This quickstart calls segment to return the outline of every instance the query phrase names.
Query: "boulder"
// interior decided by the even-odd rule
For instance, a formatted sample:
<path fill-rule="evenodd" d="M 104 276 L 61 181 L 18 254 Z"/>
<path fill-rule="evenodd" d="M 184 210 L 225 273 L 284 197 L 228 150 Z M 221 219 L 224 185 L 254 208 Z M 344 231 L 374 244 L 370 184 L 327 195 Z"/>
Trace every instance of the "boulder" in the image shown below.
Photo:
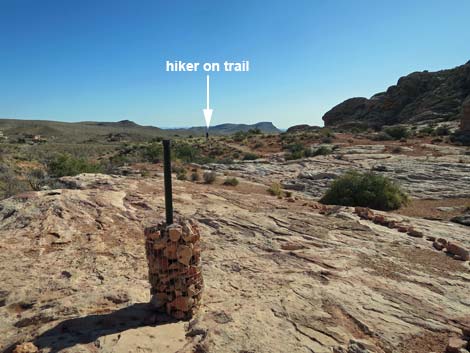
<path fill-rule="evenodd" d="M 469 251 L 464 248 L 459 244 L 451 242 L 448 242 L 447 246 L 446 247 L 448 253 L 452 254 L 455 258 L 463 261 L 467 261 L 470 260 L 470 255 Z"/>
<path fill-rule="evenodd" d="M 406 233 L 410 236 L 413 237 L 420 238 L 424 237 L 424 234 L 422 232 L 412 229 L 411 229 Z"/>
<path fill-rule="evenodd" d="M 38 352 L 38 348 L 31 342 L 27 342 L 16 346 L 14 350 L 13 349 L 13 353 L 34 353 Z"/>
<path fill-rule="evenodd" d="M 470 226 L 470 214 L 463 214 L 465 215 L 456 216 L 451 219 L 452 222 L 458 223 L 466 226 Z"/>
<path fill-rule="evenodd" d="M 461 351 L 461 349 L 465 349 L 467 342 L 464 340 L 458 337 L 450 337 L 449 340 L 448 344 L 446 348 L 446 353 L 460 353 Z"/>

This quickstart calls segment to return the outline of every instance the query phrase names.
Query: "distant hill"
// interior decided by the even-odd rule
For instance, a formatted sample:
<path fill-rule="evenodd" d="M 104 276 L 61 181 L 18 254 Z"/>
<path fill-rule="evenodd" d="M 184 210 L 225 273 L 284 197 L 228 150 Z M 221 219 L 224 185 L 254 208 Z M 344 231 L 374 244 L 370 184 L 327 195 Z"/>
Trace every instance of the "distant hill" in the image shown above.
<path fill-rule="evenodd" d="M 87 121 L 83 122 L 71 123 L 54 121 L 38 120 L 0 119 L 0 128 L 6 136 L 13 140 L 28 135 L 40 135 L 48 140 L 52 141 L 65 143 L 69 142 L 74 143 L 93 141 L 101 142 L 130 141 L 135 142 L 144 141 L 158 137 L 166 137 L 175 135 L 184 136 L 203 136 L 205 133 L 205 127 L 195 127 L 184 129 L 163 129 L 151 126 L 141 126 L 130 120 L 125 120 L 117 122 L 93 122 Z M 258 128 L 265 133 L 276 133 L 280 131 L 270 122 L 262 122 L 253 125 L 237 124 L 224 124 L 211 127 L 210 133 L 216 135 L 232 134 L 238 131 L 246 131 L 250 129 Z"/>
<path fill-rule="evenodd" d="M 233 124 L 229 123 L 211 126 L 209 130 L 211 134 L 222 135 L 227 135 L 235 133 L 239 131 L 243 131 L 245 132 L 251 129 L 258 129 L 264 133 L 277 133 L 282 132 L 277 128 L 270 122 L 260 122 L 258 123 L 249 125 L 245 124 Z M 195 135 L 204 135 L 206 128 L 204 127 L 192 127 L 187 129 L 172 129 L 166 130 L 176 133 L 182 132 L 185 133 L 189 133 Z"/>
<path fill-rule="evenodd" d="M 463 101 L 470 96 L 470 61 L 463 65 L 452 69 L 433 72 L 424 71 L 412 73 L 399 79 L 396 85 L 389 87 L 386 92 L 378 93 L 369 99 L 361 97 L 348 99 L 333 108 L 322 117 L 326 126 L 333 126 L 352 127 L 356 126 L 375 127 L 405 123 L 413 123 L 436 122 L 455 120 L 459 118 Z"/>

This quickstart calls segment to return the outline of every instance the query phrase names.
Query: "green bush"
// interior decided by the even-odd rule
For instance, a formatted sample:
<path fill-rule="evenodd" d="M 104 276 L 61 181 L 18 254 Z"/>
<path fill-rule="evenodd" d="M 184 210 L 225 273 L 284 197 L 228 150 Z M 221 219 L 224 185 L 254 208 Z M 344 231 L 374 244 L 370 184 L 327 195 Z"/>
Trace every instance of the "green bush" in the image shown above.
<path fill-rule="evenodd" d="M 239 183 L 238 179 L 234 177 L 230 178 L 226 178 L 223 184 L 224 185 L 233 186 L 237 186 Z"/>
<path fill-rule="evenodd" d="M 255 129 L 250 129 L 248 130 L 248 134 L 254 135 L 258 135 L 261 134 L 261 130 L 258 128 L 253 128 Z"/>
<path fill-rule="evenodd" d="M 331 154 L 332 151 L 329 147 L 325 146 L 320 146 L 320 147 L 312 151 L 311 156 L 326 155 L 327 155 Z"/>
<path fill-rule="evenodd" d="M 209 184 L 213 184 L 215 182 L 216 178 L 217 177 L 215 172 L 205 172 L 203 175 L 203 177 L 204 183 Z"/>
<path fill-rule="evenodd" d="M 243 157 L 243 160 L 255 160 L 259 158 L 260 157 L 256 154 L 252 153 L 247 152 L 249 153 L 245 153 Z"/>
<path fill-rule="evenodd" d="M 237 131 L 233 136 L 233 140 L 237 142 L 241 142 L 247 138 L 248 134 L 242 131 Z"/>
<path fill-rule="evenodd" d="M 68 154 L 61 154 L 52 160 L 48 162 L 47 168 L 50 175 L 54 177 L 73 176 L 83 173 L 98 173 L 102 172 L 102 166 L 96 163 L 91 162 L 83 158 L 75 158 Z"/>
<path fill-rule="evenodd" d="M 306 156 L 306 151 L 304 145 L 303 145 L 299 143 L 291 143 L 284 148 L 290 152 L 286 154 L 285 159 L 288 160 L 294 160 L 302 158 Z"/>
<path fill-rule="evenodd" d="M 299 143 L 293 143 L 288 145 L 287 144 L 286 148 L 289 152 L 294 153 L 299 152 L 303 152 L 304 150 L 304 145 L 303 145 Z"/>
<path fill-rule="evenodd" d="M 271 195 L 281 197 L 285 194 L 284 193 L 282 189 L 281 184 L 277 182 L 275 182 L 271 184 L 271 185 L 267 190 Z"/>
<path fill-rule="evenodd" d="M 302 151 L 294 151 L 296 152 L 292 152 L 285 155 L 285 159 L 288 160 L 293 160 L 300 159 L 304 157 L 304 152 Z"/>
<path fill-rule="evenodd" d="M 144 147 L 144 149 L 143 153 L 146 160 L 152 163 L 159 163 L 163 158 L 163 148 L 161 143 L 155 142 L 149 145 Z"/>
<path fill-rule="evenodd" d="M 320 135 L 327 138 L 335 138 L 335 135 L 333 131 L 329 128 L 322 128 L 320 131 Z"/>
<path fill-rule="evenodd" d="M 383 131 L 385 133 L 391 137 L 395 140 L 405 139 L 409 137 L 410 136 L 410 132 L 407 127 L 399 125 L 395 126 L 392 126 L 384 128 Z"/>
<path fill-rule="evenodd" d="M 22 179 L 11 169 L 6 166 L 0 165 L 0 199 L 7 198 L 17 194 L 23 192 L 31 190 L 29 185 L 26 181 Z"/>
<path fill-rule="evenodd" d="M 190 163 L 196 162 L 200 154 L 199 150 L 195 147 L 191 145 L 184 143 L 180 143 L 182 144 L 176 144 L 173 149 L 174 151 L 174 155 L 179 159 L 185 162 Z"/>
<path fill-rule="evenodd" d="M 350 171 L 334 181 L 329 189 L 320 201 L 325 204 L 332 204 L 348 206 L 357 206 L 368 207 L 380 210 L 392 210 L 400 208 L 402 205 L 406 205 L 408 201 L 408 196 L 392 181 L 386 177 L 369 172 L 365 173 L 361 173 L 354 171 Z"/>

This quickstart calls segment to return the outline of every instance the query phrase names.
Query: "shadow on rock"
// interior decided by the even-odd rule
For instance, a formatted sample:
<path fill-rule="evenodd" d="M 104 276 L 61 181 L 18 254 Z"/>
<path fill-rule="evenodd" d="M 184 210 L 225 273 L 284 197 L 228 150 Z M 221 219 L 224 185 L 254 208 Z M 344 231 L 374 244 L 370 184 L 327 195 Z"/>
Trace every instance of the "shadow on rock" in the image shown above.
<path fill-rule="evenodd" d="M 78 344 L 87 344 L 95 342 L 100 337 L 125 331 L 131 329 L 146 326 L 156 326 L 171 323 L 177 321 L 164 314 L 155 313 L 150 305 L 146 303 L 139 303 L 113 312 L 108 314 L 94 315 L 71 319 L 62 322 L 56 326 L 45 332 L 34 340 L 34 344 L 39 348 L 54 353 L 60 352 L 61 350 L 72 347 Z"/>

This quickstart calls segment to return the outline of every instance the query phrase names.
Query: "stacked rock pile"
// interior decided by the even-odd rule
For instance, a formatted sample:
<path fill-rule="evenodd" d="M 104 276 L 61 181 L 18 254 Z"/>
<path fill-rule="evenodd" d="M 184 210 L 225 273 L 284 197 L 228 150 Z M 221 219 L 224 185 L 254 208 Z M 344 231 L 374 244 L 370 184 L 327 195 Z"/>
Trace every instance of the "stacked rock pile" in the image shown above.
<path fill-rule="evenodd" d="M 201 303 L 203 284 L 203 279 L 201 271 L 201 251 L 199 230 L 195 222 L 181 218 L 176 223 L 167 226 L 165 222 L 145 229 L 146 245 L 146 252 L 149 269 L 149 279 L 151 286 L 152 304 L 158 311 L 165 312 L 175 318 L 180 319 L 187 319 L 192 317 Z"/>
<path fill-rule="evenodd" d="M 412 227 L 387 218 L 384 215 L 376 214 L 368 208 L 362 207 L 356 207 L 355 212 L 360 218 L 371 221 L 375 223 L 389 228 L 398 230 L 399 232 L 406 233 L 412 237 L 419 238 L 423 238 L 425 235 L 421 232 L 416 230 Z M 445 249 L 449 254 L 453 255 L 453 259 L 464 261 L 470 261 L 470 252 L 457 243 L 448 241 L 442 238 L 437 239 L 433 236 L 426 236 L 426 240 L 433 242 L 433 246 L 435 249 L 440 251 Z"/>

